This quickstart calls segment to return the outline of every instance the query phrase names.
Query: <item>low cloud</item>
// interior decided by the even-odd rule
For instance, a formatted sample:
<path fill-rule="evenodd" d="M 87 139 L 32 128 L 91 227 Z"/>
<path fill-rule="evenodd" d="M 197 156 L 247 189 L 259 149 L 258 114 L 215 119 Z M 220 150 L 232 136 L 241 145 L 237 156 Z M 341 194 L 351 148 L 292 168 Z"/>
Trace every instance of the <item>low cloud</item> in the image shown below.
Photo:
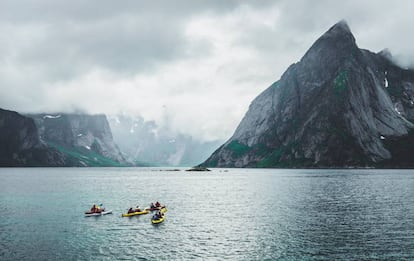
<path fill-rule="evenodd" d="M 331 26 L 342 18 L 347 20 L 360 47 L 377 52 L 388 47 L 402 66 L 411 66 L 414 60 L 413 37 L 411 33 L 414 18 L 410 13 L 414 4 L 408 1 L 332 1 L 322 0 L 315 3 L 308 1 L 157 1 L 146 2 L 125 1 L 121 3 L 110 1 L 42 1 L 1 1 L 0 7 L 0 107 L 25 112 L 81 111 L 112 114 L 121 113 L 141 115 L 147 120 L 154 120 L 160 125 L 165 124 L 175 130 L 189 134 L 204 140 L 225 139 L 231 135 L 253 99 L 262 91 L 279 78 L 289 65 L 299 60 L 313 42 Z"/>

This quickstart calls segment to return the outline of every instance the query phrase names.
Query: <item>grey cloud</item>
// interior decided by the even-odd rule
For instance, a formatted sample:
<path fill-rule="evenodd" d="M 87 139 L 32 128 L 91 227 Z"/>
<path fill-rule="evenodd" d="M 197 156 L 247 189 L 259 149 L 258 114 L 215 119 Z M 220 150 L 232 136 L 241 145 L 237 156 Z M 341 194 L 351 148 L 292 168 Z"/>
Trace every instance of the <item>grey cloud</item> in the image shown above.
<path fill-rule="evenodd" d="M 93 0 L 89 1 L 75 0 L 69 2 L 64 0 L 27 0 L 23 1 L 3 0 L 0 4 L 0 21 L 19 23 L 33 23 L 40 22 L 54 23 L 58 21 L 68 21 L 78 23 L 83 23 L 92 21 L 112 19 L 111 17 L 123 15 L 143 15 L 147 14 L 152 15 L 161 14 L 165 17 L 167 22 L 172 22 L 167 19 L 172 17 L 179 18 L 206 12 L 221 13 L 230 11 L 243 4 L 256 5 L 271 4 L 272 1 L 245 1 L 231 0 L 223 1 L 219 0 L 201 1 L 189 1 L 185 0 L 171 1 L 154 0 L 150 1 L 122 0 L 121 2 L 109 0 Z"/>
<path fill-rule="evenodd" d="M 66 79 L 98 66 L 121 73 L 133 73 L 150 71 L 157 63 L 167 62 L 185 56 L 192 47 L 186 42 L 184 34 L 184 27 L 188 20 L 200 13 L 211 13 L 218 14 L 231 11 L 244 1 L 124 1 L 120 2 L 108 1 L 68 1 L 45 0 L 41 1 L 2 1 L 0 5 L 0 28 L 6 26 L 14 32 L 10 35 L 16 37 L 11 45 L 0 50 L 0 57 L 7 57 L 10 53 L 19 52 L 12 62 L 26 66 L 34 65 L 39 71 L 43 68 L 48 76 L 47 80 Z M 209 44 L 205 43 L 196 51 L 208 53 Z M 22 45 L 16 42 L 31 43 Z"/>
<path fill-rule="evenodd" d="M 414 60 L 413 37 L 411 32 L 414 18 L 411 14 L 413 4 L 409 1 L 335 1 L 329 0 L 309 1 L 305 0 L 267 1 L 183 1 L 135 1 L 31 0 L 23 1 L 5 0 L 0 2 L 0 107 L 25 111 L 82 109 L 87 111 L 112 113 L 116 110 L 134 110 L 145 115 L 161 115 L 161 103 L 166 104 L 174 117 L 171 124 L 179 127 L 194 119 L 200 121 L 192 125 L 204 125 L 205 132 L 217 132 L 227 130 L 218 138 L 226 138 L 241 118 L 251 99 L 280 77 L 290 64 L 298 61 L 315 40 L 332 25 L 342 19 L 347 19 L 360 47 L 376 51 L 388 47 L 400 63 L 410 66 Z M 202 34 L 189 35 L 186 30 L 195 21 L 202 21 L 196 28 Z M 210 28 L 203 28 L 206 19 Z M 104 87 L 107 94 L 100 93 Z"/>
<path fill-rule="evenodd" d="M 147 16 L 137 19 L 133 19 L 123 16 L 110 20 L 98 21 L 93 23 L 77 24 L 65 23 L 61 24 L 57 23 L 49 25 L 39 25 L 37 30 L 28 35 L 25 28 L 16 28 L 15 32 L 23 34 L 17 36 L 22 41 L 31 43 L 22 45 L 18 43 L 0 51 L 6 57 L 13 52 L 16 45 L 19 49 L 14 61 L 21 64 L 45 67 L 50 73 L 57 70 L 64 74 L 72 71 L 74 75 L 82 71 L 89 70 L 96 66 L 102 67 L 121 72 L 132 72 L 150 68 L 152 63 L 171 59 L 183 54 L 186 44 L 182 34 L 182 22 L 170 23 L 166 31 L 166 22 L 160 19 Z M 56 77 L 63 77 L 59 73 Z"/>

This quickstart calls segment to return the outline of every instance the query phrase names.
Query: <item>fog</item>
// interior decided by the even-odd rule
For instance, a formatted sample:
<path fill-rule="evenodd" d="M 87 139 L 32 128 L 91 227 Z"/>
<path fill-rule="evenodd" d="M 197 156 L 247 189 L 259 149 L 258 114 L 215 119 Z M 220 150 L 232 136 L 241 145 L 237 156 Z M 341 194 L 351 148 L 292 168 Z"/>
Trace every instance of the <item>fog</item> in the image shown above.
<path fill-rule="evenodd" d="M 313 42 L 331 26 L 342 19 L 346 20 L 355 36 L 358 46 L 376 52 L 388 47 L 398 63 L 405 67 L 414 63 L 414 36 L 411 29 L 414 24 L 414 3 L 410 1 L 267 1 L 162 1 L 59 1 L 53 0 L 29 1 L 0 1 L 0 107 L 21 112 L 75 112 L 140 115 L 146 120 L 154 120 L 158 125 L 208 141 L 230 137 L 255 97 L 279 78 L 289 65 L 299 60 Z"/>

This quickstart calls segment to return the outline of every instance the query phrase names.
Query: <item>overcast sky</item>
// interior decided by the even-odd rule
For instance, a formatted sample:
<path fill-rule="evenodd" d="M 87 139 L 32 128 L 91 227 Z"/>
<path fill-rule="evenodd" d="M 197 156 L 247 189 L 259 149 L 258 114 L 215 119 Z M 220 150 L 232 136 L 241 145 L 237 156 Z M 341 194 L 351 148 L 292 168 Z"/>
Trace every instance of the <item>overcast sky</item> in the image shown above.
<path fill-rule="evenodd" d="M 387 47 L 400 62 L 406 65 L 414 63 L 414 1 L 335 1 L 331 0 L 241 1 L 195 1 L 135 1 L 34 0 L 30 1 L 2 0 L 0 4 L 0 107 L 21 112 L 71 112 L 76 111 L 113 114 L 122 113 L 141 115 L 147 120 L 154 120 L 161 124 L 169 124 L 171 128 L 207 140 L 229 138 L 244 115 L 251 101 L 261 92 L 277 80 L 290 64 L 297 62 L 316 39 L 334 24 L 343 18 L 347 21 L 360 47 L 377 52 Z"/>

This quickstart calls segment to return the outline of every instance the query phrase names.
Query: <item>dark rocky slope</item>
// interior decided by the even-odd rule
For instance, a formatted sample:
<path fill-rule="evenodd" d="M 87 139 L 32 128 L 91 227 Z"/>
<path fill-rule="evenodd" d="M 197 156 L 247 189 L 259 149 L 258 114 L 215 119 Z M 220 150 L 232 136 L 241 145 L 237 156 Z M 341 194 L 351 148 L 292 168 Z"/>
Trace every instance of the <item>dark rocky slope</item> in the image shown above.
<path fill-rule="evenodd" d="M 11 166 L 66 166 L 66 156 L 56 150 L 49 147 L 43 143 L 39 138 L 38 131 L 33 120 L 33 119 L 20 115 L 16 112 L 0 109 L 0 167 Z"/>
<path fill-rule="evenodd" d="M 40 139 L 50 146 L 54 148 L 68 156 L 70 165 L 79 166 L 121 166 L 130 165 L 125 159 L 114 142 L 109 124 L 105 115 L 101 114 L 97 115 L 75 114 L 65 114 L 64 113 L 51 115 L 45 114 L 35 114 L 27 115 L 34 119 L 39 132 Z"/>
<path fill-rule="evenodd" d="M 414 71 L 401 68 L 393 63 L 388 52 L 373 53 L 367 50 L 359 49 L 346 22 L 341 21 L 331 28 L 315 42 L 299 62 L 291 65 L 278 81 L 273 84 L 255 99 L 232 137 L 218 149 L 201 165 L 209 167 L 414 167 L 414 77 Z"/>

